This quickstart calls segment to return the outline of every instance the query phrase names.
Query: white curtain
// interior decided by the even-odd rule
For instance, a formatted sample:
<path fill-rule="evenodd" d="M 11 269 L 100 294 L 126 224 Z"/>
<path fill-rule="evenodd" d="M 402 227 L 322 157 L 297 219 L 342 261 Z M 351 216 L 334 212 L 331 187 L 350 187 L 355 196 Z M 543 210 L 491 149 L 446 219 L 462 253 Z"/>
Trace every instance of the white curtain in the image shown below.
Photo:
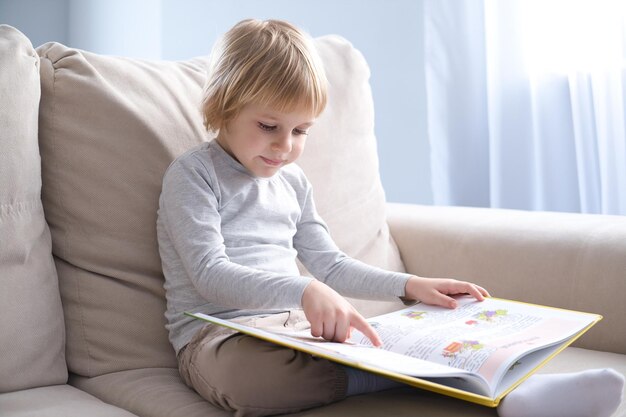
<path fill-rule="evenodd" d="M 624 68 L 626 53 L 626 21 L 623 1 L 594 0 L 425 0 L 425 47 L 428 126 L 431 149 L 433 191 L 435 204 L 476 206 L 626 215 L 626 81 Z"/>

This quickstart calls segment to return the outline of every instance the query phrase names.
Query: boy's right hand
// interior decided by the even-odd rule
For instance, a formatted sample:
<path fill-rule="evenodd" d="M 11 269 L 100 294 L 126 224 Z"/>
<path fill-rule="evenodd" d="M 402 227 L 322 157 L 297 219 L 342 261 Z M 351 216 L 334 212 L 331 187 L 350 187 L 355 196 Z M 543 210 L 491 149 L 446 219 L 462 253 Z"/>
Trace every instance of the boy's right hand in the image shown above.
<path fill-rule="evenodd" d="M 348 301 L 327 285 L 317 280 L 313 280 L 305 289 L 302 298 L 302 305 L 305 315 L 311 326 L 311 334 L 316 337 L 322 337 L 327 340 L 342 343 L 349 338 L 351 328 L 355 328 L 368 337 L 374 346 L 378 347 L 382 346 L 382 342 L 378 334 Z"/>

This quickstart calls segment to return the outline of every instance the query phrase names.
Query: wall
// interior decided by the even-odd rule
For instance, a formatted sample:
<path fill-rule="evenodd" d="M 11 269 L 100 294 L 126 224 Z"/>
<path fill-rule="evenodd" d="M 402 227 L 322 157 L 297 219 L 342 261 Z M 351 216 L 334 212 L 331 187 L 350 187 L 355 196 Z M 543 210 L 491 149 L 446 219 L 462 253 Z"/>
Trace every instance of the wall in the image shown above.
<path fill-rule="evenodd" d="M 12 24 L 26 34 L 36 46 L 51 40 L 99 53 L 131 56 L 152 59 L 183 59 L 208 53 L 216 38 L 239 20 L 250 17 L 287 19 L 315 36 L 336 33 L 348 39 L 363 53 L 371 68 L 371 82 L 376 110 L 375 124 L 378 141 L 381 175 L 388 201 L 431 204 L 429 149 L 427 137 L 423 58 L 423 4 L 421 0 L 328 0 L 306 1 L 282 0 L 135 0 L 0 0 L 0 23 Z"/>
<path fill-rule="evenodd" d="M 0 0 L 0 24 L 8 24 L 17 28 L 27 36 L 35 47 L 40 45 L 48 41 L 55 41 L 63 43 L 67 43 L 68 20 L 67 22 L 68 0 Z"/>

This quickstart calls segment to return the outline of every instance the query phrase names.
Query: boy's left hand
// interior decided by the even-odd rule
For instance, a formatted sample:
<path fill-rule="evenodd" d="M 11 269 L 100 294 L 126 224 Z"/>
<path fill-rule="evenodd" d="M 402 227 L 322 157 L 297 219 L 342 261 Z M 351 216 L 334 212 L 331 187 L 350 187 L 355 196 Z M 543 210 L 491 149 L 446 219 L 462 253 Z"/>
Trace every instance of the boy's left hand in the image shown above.
<path fill-rule="evenodd" d="M 412 276 L 407 282 L 405 289 L 405 294 L 406 298 L 418 300 L 431 305 L 436 305 L 451 308 L 457 308 L 458 302 L 448 295 L 469 294 L 482 302 L 484 298 L 490 296 L 487 290 L 475 284 L 463 281 L 452 279 L 427 278 Z"/>

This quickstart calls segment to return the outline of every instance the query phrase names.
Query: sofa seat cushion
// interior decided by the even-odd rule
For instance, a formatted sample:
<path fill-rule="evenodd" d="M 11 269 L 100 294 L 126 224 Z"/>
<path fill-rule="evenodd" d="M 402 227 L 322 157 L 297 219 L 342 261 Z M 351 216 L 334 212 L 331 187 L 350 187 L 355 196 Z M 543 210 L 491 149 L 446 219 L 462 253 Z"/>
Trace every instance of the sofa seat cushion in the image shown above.
<path fill-rule="evenodd" d="M 143 417 L 220 417 L 230 415 L 213 407 L 184 385 L 176 369 L 154 368 L 148 369 L 126 371 L 90 378 L 71 376 L 70 383 L 107 402 L 129 410 Z M 391 415 L 395 417 L 412 417 L 418 415 L 433 417 L 455 416 L 462 415 L 468 417 L 497 417 L 496 410 L 413 388 L 408 387 L 376 393 L 351 397 L 343 401 L 327 406 L 298 413 L 292 416 L 312 417 L 375 416 Z M 626 375 L 626 355 L 601 352 L 577 348 L 568 348 L 541 370 L 541 373 L 553 373 L 574 372 L 592 368 L 611 367 Z M 626 415 L 626 404 L 622 404 L 616 416 Z"/>
<path fill-rule="evenodd" d="M 0 415 L 8 417 L 82 417 L 86 416 L 93 417 L 137 417 L 133 414 L 123 409 L 105 403 L 91 395 L 68 385 L 56 385 L 54 386 L 42 387 L 8 393 L 0 394 Z"/>
<path fill-rule="evenodd" d="M 7 25 L 0 25 L 0 288 L 0 393 L 67 382 L 67 371 L 64 353 L 64 323 L 57 277 L 52 257 L 50 232 L 44 216 L 41 198 L 41 165 L 37 134 L 39 99 L 40 101 L 39 59 L 29 40 L 16 29 Z"/>
<path fill-rule="evenodd" d="M 167 417 L 224 417 L 232 415 L 216 408 L 211 405 L 183 383 L 179 376 L 178 370 L 173 368 L 146 368 L 107 374 L 92 378 L 82 377 L 71 373 L 69 383 L 74 386 L 91 394 L 105 401 L 144 417 L 152 416 Z"/>

